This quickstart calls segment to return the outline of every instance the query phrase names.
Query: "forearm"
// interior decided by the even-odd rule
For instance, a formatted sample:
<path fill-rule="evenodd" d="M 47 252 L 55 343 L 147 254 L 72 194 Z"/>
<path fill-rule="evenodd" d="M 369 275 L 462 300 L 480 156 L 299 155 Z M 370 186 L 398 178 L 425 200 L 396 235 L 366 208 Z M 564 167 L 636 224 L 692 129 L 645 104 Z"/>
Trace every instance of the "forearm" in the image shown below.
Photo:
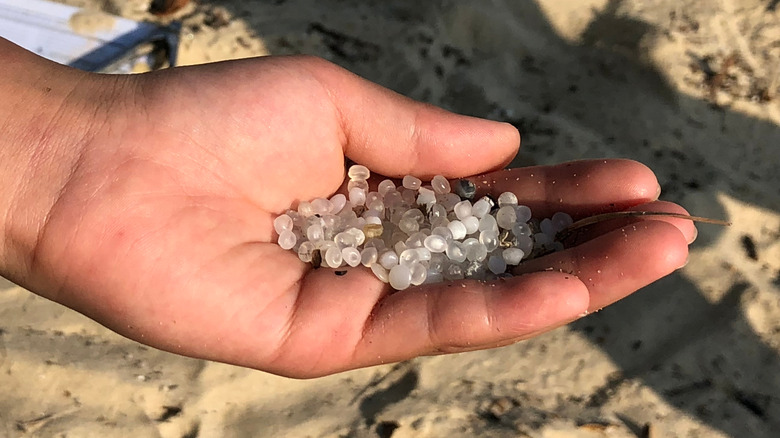
<path fill-rule="evenodd" d="M 36 244 L 45 227 L 47 216 L 77 163 L 86 139 L 102 117 L 95 111 L 102 106 L 94 100 L 102 94 L 96 80 L 91 75 L 47 61 L 5 40 L 0 37 L 0 182 L 0 231 L 0 273 L 14 281 L 23 282 L 34 268 Z"/>

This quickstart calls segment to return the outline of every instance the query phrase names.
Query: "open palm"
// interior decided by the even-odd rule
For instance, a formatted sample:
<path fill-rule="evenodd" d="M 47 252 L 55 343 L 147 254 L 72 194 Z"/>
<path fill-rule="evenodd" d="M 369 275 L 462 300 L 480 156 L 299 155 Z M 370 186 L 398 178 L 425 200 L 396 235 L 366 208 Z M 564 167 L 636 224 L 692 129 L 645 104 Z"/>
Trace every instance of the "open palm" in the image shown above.
<path fill-rule="evenodd" d="M 67 179 L 38 234 L 28 288 L 71 307 L 133 339 L 177 353 L 242 365 L 290 376 L 309 377 L 416 356 L 504 345 L 546 331 L 608 304 L 682 266 L 695 231 L 689 223 L 675 219 L 647 220 L 637 226 L 595 229 L 582 245 L 520 266 L 527 274 L 492 284 L 473 281 L 420 286 L 394 293 L 364 268 L 353 268 L 341 277 L 326 269 L 315 270 L 275 244 L 272 218 L 299 201 L 332 195 L 343 183 L 345 156 L 385 176 L 459 177 L 495 171 L 513 158 L 520 139 L 510 125 L 454 115 L 401 97 L 323 61 L 309 58 L 265 58 L 186 68 L 120 79 L 90 78 L 97 82 L 111 80 L 120 85 L 107 118 L 81 146 Z M 612 209 L 641 208 L 682 211 L 677 205 L 655 202 L 657 183 L 652 173 L 640 164 L 620 159 L 493 172 L 474 180 L 488 182 L 481 190 L 514 191 L 541 216 L 563 209 L 579 217 Z"/>

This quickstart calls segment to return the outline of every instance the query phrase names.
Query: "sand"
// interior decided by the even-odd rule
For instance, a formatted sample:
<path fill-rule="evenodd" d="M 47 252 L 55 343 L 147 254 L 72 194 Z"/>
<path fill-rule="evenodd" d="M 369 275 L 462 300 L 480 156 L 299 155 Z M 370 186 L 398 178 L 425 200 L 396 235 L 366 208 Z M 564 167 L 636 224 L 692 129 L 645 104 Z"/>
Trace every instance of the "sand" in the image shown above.
<path fill-rule="evenodd" d="M 775 437 L 780 429 L 780 145 L 780 4 L 771 0 L 689 0 L 387 1 L 371 0 L 203 1 L 189 5 L 173 17 L 183 21 L 182 63 L 189 64 L 268 54 L 308 53 L 321 56 L 400 93 L 463 113 L 513 122 L 523 134 L 523 148 L 514 165 L 545 164 L 586 157 L 628 157 L 653 167 L 663 185 L 662 199 L 679 202 L 695 214 L 732 220 L 731 228 L 701 225 L 687 267 L 613 306 L 546 335 L 502 349 L 449 356 L 423 358 L 306 381 L 291 380 L 256 371 L 172 355 L 126 340 L 80 315 L 8 283 L 0 285 L 0 436 L 327 437 Z M 136 19 L 150 19 L 148 1 L 67 1 Z"/>

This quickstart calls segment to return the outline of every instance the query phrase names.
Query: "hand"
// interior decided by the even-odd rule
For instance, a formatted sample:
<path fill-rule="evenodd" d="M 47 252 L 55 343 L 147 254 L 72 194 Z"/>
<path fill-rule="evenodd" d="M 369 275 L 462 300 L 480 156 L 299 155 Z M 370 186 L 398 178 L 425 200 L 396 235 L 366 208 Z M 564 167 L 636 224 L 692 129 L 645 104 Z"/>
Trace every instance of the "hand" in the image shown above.
<path fill-rule="evenodd" d="M 518 132 L 509 125 L 456 115 L 406 99 L 321 60 L 301 57 L 252 59 L 122 77 L 84 75 L 17 53 L 26 63 L 49 72 L 33 78 L 50 80 L 62 103 L 51 109 L 47 135 L 22 137 L 23 167 L 2 168 L 21 182 L 2 195 L 8 210 L 2 274 L 42 295 L 77 310 L 125 336 L 168 351 L 251 367 L 286 376 L 310 377 L 428 354 L 447 353 L 504 345 L 539 334 L 606 305 L 682 266 L 695 230 L 689 222 L 675 219 L 644 220 L 636 228 L 596 229 L 585 244 L 523 265 L 528 274 L 489 284 L 471 281 L 417 287 L 394 293 L 362 266 L 338 277 L 329 269 L 314 270 L 276 245 L 272 219 L 298 201 L 333 194 L 344 180 L 344 156 L 392 178 L 404 175 L 462 177 L 501 168 L 513 157 L 519 144 Z M 611 160 L 501 171 L 483 178 L 496 178 L 495 191 L 513 190 L 541 216 L 564 208 L 576 217 L 653 202 L 659 186 L 651 170 L 632 161 Z M 655 203 L 642 207 L 682 212 L 677 205 Z"/>

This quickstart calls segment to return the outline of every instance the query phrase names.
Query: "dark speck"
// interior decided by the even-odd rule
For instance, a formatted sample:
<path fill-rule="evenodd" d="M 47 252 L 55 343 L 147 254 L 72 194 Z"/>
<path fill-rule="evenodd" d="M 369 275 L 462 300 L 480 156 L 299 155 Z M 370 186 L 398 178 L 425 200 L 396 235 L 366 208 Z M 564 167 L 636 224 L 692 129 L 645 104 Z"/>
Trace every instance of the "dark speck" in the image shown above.
<path fill-rule="evenodd" d="M 756 247 L 755 243 L 752 238 L 748 235 L 743 235 L 741 239 L 742 246 L 746 253 L 749 258 L 753 260 L 758 260 L 758 256 Z"/>
<path fill-rule="evenodd" d="M 337 270 L 336 272 L 335 270 L 335 275 L 339 276 L 343 276 L 346 275 L 347 271 L 348 270 Z"/>
<path fill-rule="evenodd" d="M 459 195 L 462 199 L 473 199 L 476 192 L 476 185 L 472 181 L 465 179 L 461 179 L 456 182 L 455 187 L 455 193 Z"/>

